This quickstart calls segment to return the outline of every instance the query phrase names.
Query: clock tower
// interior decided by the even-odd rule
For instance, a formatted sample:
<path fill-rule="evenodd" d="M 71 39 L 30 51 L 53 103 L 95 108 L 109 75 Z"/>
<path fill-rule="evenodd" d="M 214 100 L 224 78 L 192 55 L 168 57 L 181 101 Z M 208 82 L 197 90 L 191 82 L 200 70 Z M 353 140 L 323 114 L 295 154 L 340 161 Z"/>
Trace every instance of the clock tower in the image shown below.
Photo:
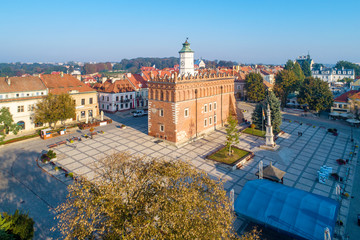
<path fill-rule="evenodd" d="M 194 51 L 192 51 L 190 47 L 190 43 L 186 40 L 184 44 L 183 42 L 183 47 L 179 52 L 180 61 L 179 66 L 180 68 L 179 75 L 194 75 Z"/>

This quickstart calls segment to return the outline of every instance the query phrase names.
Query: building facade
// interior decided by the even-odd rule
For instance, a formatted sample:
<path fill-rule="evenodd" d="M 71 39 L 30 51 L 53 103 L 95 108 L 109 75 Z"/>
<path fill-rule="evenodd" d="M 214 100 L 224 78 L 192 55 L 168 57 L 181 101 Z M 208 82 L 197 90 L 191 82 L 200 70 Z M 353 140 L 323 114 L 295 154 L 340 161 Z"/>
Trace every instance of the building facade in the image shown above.
<path fill-rule="evenodd" d="M 334 83 L 339 81 L 345 78 L 355 79 L 355 73 L 354 69 L 347 69 L 341 68 L 343 69 L 329 68 L 322 68 L 318 69 L 313 69 L 312 72 L 312 76 L 316 78 L 320 78 L 320 79 L 329 83 Z"/>
<path fill-rule="evenodd" d="M 69 119 L 69 121 L 75 120 L 84 122 L 86 119 L 90 119 L 96 118 L 99 114 L 98 101 L 97 96 L 97 92 L 93 89 L 82 82 L 72 75 L 60 73 L 61 74 L 46 74 L 40 75 L 41 80 L 44 82 L 45 86 L 49 89 L 49 93 L 56 95 L 67 93 L 72 97 L 75 102 L 76 114 L 73 119 Z"/>
<path fill-rule="evenodd" d="M 9 109 L 15 123 L 20 126 L 21 131 L 25 131 L 32 130 L 37 128 L 42 127 L 42 124 L 33 122 L 33 116 L 36 105 L 38 102 L 40 100 L 48 94 L 48 89 L 44 84 L 39 77 L 29 76 L 24 77 L 0 77 L 0 109 L 4 107 Z"/>
<path fill-rule="evenodd" d="M 185 143 L 217 128 L 223 126 L 230 114 L 236 114 L 234 92 L 234 76 L 226 73 L 220 74 L 201 74 L 191 75 L 177 74 L 176 72 L 170 76 L 157 76 L 152 78 L 148 81 L 149 93 L 148 135 L 172 142 L 177 145 Z"/>

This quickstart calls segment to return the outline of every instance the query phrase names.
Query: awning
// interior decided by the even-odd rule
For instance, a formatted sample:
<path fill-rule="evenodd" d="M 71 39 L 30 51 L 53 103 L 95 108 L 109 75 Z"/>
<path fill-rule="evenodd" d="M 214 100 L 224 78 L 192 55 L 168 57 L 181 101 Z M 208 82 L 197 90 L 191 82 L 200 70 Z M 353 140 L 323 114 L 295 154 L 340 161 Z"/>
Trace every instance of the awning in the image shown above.
<path fill-rule="evenodd" d="M 356 124 L 360 123 L 360 121 L 356 119 L 347 119 L 346 121 L 350 123 L 352 123 Z"/>
<path fill-rule="evenodd" d="M 332 199 L 294 188 L 289 187 L 264 179 L 257 179 L 259 180 L 248 181 L 238 196 L 234 205 L 236 213 L 256 223 L 266 225 L 279 230 L 287 234 L 296 238 L 304 239 L 323 240 L 325 228 L 329 229 L 331 236 L 333 235 L 339 209 L 339 203 Z"/>
<path fill-rule="evenodd" d="M 332 112 L 328 115 L 335 116 L 340 116 L 340 113 L 336 112 Z"/>

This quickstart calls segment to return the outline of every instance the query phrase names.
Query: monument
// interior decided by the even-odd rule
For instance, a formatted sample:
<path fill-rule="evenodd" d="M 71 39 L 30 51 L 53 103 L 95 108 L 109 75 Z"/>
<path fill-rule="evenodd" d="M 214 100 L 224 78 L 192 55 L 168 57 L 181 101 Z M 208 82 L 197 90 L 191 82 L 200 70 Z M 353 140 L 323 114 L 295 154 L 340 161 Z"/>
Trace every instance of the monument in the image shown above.
<path fill-rule="evenodd" d="M 265 145 L 260 146 L 260 148 L 269 150 L 276 151 L 280 146 L 275 144 L 274 140 L 274 136 L 271 123 L 271 113 L 269 103 L 267 106 L 267 119 L 266 130 L 265 139 L 266 137 Z"/>

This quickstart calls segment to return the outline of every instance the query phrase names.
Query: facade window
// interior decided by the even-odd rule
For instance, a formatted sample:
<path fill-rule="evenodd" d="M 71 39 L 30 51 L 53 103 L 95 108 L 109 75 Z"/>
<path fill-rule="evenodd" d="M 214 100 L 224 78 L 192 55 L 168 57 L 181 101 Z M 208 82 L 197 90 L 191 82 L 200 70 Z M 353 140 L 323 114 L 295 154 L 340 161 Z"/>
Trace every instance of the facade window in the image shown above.
<path fill-rule="evenodd" d="M 81 111 L 81 118 L 85 118 L 85 111 Z"/>
<path fill-rule="evenodd" d="M 130 99 L 132 99 L 132 95 L 130 95 Z"/>
<path fill-rule="evenodd" d="M 126 102 L 125 107 L 126 108 L 128 108 L 128 104 Z"/>
<path fill-rule="evenodd" d="M 19 94 L 16 94 L 16 97 L 19 97 Z"/>
<path fill-rule="evenodd" d="M 92 110 L 88 110 L 88 115 L 89 117 L 93 117 L 93 111 Z"/>
<path fill-rule="evenodd" d="M 104 104 L 102 104 L 102 109 L 104 109 Z"/>
<path fill-rule="evenodd" d="M 45 93 L 41 92 L 41 96 L 42 95 Z"/>
<path fill-rule="evenodd" d="M 24 106 L 22 105 L 23 106 L 18 106 L 18 112 L 24 112 Z"/>
<path fill-rule="evenodd" d="M 209 125 L 212 125 L 212 117 L 209 117 Z"/>
<path fill-rule="evenodd" d="M 214 124 L 216 124 L 217 119 L 215 114 L 214 116 Z"/>
<path fill-rule="evenodd" d="M 107 95 L 107 101 L 109 101 L 109 97 Z"/>
<path fill-rule="evenodd" d="M 76 100 L 73 100 L 74 105 L 76 105 Z"/>
<path fill-rule="evenodd" d="M 85 99 L 81 99 L 81 105 L 85 105 Z"/>
<path fill-rule="evenodd" d="M 204 112 L 207 113 L 207 104 L 205 104 L 204 107 Z"/>
<path fill-rule="evenodd" d="M 122 103 L 120 106 L 120 107 L 122 110 L 124 106 L 123 105 Z"/>
<path fill-rule="evenodd" d="M 93 104 L 93 98 L 89 98 L 89 104 Z"/>
<path fill-rule="evenodd" d="M 161 109 L 159 111 L 159 116 L 162 117 L 164 116 L 164 111 L 165 110 Z"/>
<path fill-rule="evenodd" d="M 213 111 L 212 110 L 212 103 L 209 103 L 209 112 Z"/>
<path fill-rule="evenodd" d="M 36 92 L 37 97 L 39 94 L 39 92 Z"/>
<path fill-rule="evenodd" d="M 104 101 L 104 96 L 102 96 L 102 100 Z"/>
<path fill-rule="evenodd" d="M 216 102 L 212 103 L 215 105 L 213 106 L 215 111 L 217 108 L 217 103 Z"/>
<path fill-rule="evenodd" d="M 204 121 L 204 127 L 207 127 L 207 118 L 205 118 Z"/>
<path fill-rule="evenodd" d="M 342 104 L 339 104 L 339 108 L 342 108 Z"/>
<path fill-rule="evenodd" d="M 119 101 L 119 97 L 117 95 L 116 97 L 116 101 Z"/>
<path fill-rule="evenodd" d="M 3 95 L 0 95 L 0 99 L 4 98 L 3 97 Z"/>
<path fill-rule="evenodd" d="M 34 105 L 30 105 L 32 104 L 28 105 L 28 111 L 33 111 L 34 109 Z"/>
<path fill-rule="evenodd" d="M 162 124 L 160 124 L 160 131 L 163 132 L 164 132 L 164 125 Z"/>
<path fill-rule="evenodd" d="M 107 110 L 109 110 L 109 105 L 107 105 Z"/>
<path fill-rule="evenodd" d="M 189 108 L 185 108 L 184 113 L 184 117 L 188 117 L 189 115 Z"/>

